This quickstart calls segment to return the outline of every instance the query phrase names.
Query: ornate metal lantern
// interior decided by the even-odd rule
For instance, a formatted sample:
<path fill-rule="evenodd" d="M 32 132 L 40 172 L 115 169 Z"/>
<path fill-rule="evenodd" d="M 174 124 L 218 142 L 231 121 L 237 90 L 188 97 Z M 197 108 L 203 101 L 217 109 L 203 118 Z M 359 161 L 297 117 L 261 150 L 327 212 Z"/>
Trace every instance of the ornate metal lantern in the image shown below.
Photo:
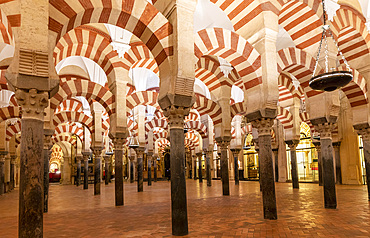
<path fill-rule="evenodd" d="M 352 70 L 340 49 L 333 35 L 329 25 L 326 24 L 325 0 L 322 0 L 323 9 L 324 15 L 323 13 L 324 22 L 323 31 L 319 47 L 313 74 L 312 78 L 310 80 L 309 85 L 312 89 L 322 91 L 333 91 L 342 87 L 346 85 L 353 79 Z M 335 71 L 335 66 L 333 71 L 329 72 L 328 53 L 328 49 L 327 34 L 329 34 L 336 46 L 339 54 L 342 58 L 345 64 L 348 71 Z M 323 43 L 325 44 L 325 73 L 321 74 L 315 76 L 321 52 Z"/>

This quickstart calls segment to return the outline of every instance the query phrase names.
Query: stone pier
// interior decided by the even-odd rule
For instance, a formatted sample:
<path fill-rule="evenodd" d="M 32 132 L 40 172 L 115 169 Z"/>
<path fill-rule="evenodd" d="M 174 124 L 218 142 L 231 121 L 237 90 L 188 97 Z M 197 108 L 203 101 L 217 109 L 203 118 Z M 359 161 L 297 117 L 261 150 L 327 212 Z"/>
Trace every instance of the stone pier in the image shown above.
<path fill-rule="evenodd" d="M 115 161 L 115 205 L 118 206 L 123 206 L 124 204 L 124 193 L 123 176 L 123 172 L 122 174 L 123 168 L 123 145 L 125 141 L 125 139 L 124 135 L 118 136 L 116 135 L 114 139 L 113 140 L 114 145 Z"/>

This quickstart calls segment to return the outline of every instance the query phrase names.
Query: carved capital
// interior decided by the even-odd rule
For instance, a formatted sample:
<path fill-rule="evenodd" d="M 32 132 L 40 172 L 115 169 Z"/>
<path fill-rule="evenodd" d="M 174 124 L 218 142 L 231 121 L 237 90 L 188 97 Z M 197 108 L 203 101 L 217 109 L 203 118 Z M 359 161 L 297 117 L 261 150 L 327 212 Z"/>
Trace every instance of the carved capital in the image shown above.
<path fill-rule="evenodd" d="M 168 118 L 170 128 L 175 129 L 173 128 L 183 129 L 184 127 L 184 122 L 185 116 L 187 116 L 189 114 L 190 110 L 190 108 L 180 107 L 172 105 L 171 106 L 163 110 L 164 115 Z"/>
<path fill-rule="evenodd" d="M 219 146 L 221 150 L 226 150 L 230 144 L 230 138 L 216 138 L 217 145 Z"/>
<path fill-rule="evenodd" d="M 135 149 L 134 149 L 136 153 L 138 158 L 143 158 L 143 156 L 145 149 L 144 147 L 139 147 Z"/>
<path fill-rule="evenodd" d="M 325 123 L 321 124 L 315 125 L 315 130 L 320 133 L 320 139 L 331 139 L 332 137 L 332 131 L 334 130 L 335 126 L 335 124 L 333 123 Z"/>
<path fill-rule="evenodd" d="M 4 163 L 5 161 L 5 157 L 8 153 L 8 151 L 0 151 L 0 163 Z"/>
<path fill-rule="evenodd" d="M 52 135 L 46 134 L 44 134 L 44 150 L 51 150 L 51 149 L 53 145 L 52 140 L 51 142 Z"/>
<path fill-rule="evenodd" d="M 126 138 L 118 137 L 114 138 L 113 137 L 113 142 L 115 150 L 123 150 L 125 141 L 126 141 Z"/>
<path fill-rule="evenodd" d="M 290 149 L 291 150 L 296 150 L 296 148 L 298 145 L 300 141 L 298 140 L 290 140 L 286 141 L 286 143 Z"/>
<path fill-rule="evenodd" d="M 109 155 L 104 155 L 103 157 L 105 161 L 105 163 L 109 163 L 111 158 L 111 156 Z"/>
<path fill-rule="evenodd" d="M 339 148 L 341 144 L 341 141 L 337 141 L 339 142 L 333 142 L 332 144 L 334 148 Z"/>
<path fill-rule="evenodd" d="M 236 148 L 232 148 L 234 149 L 231 149 L 232 154 L 233 152 L 234 157 L 239 155 L 241 149 Z"/>
<path fill-rule="evenodd" d="M 26 90 L 22 89 L 17 89 L 15 92 L 15 96 L 19 105 L 21 106 L 22 110 L 22 118 L 28 118 L 32 119 L 43 120 L 44 116 L 44 110 L 48 105 L 48 92 L 40 91 L 40 92 L 35 89 Z"/>
<path fill-rule="evenodd" d="M 365 128 L 358 130 L 357 131 L 358 134 L 361 135 L 364 142 L 370 142 L 370 127 L 366 127 L 368 128 Z"/>
<path fill-rule="evenodd" d="M 252 126 L 258 130 L 258 135 L 261 136 L 267 135 L 271 135 L 271 129 L 274 123 L 274 119 L 270 118 L 262 118 L 255 120 L 251 121 Z"/>
<path fill-rule="evenodd" d="M 93 147 L 92 149 L 95 156 L 96 157 L 101 157 L 102 151 L 104 148 L 102 147 Z"/>

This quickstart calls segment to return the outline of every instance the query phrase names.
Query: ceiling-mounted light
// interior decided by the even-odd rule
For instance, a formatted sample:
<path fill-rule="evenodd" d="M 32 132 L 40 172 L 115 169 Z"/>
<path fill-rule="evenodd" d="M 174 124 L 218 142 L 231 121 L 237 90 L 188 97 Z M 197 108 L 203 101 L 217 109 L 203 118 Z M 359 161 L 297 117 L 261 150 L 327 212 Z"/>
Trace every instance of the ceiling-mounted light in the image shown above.
<path fill-rule="evenodd" d="M 323 10 L 323 16 L 324 20 L 323 31 L 319 47 L 313 74 L 312 78 L 310 80 L 309 85 L 312 89 L 322 91 L 333 91 L 342 87 L 348 84 L 353 78 L 352 71 L 348 63 L 340 49 L 333 35 L 329 25 L 326 24 L 325 0 L 322 0 Z M 342 58 L 346 66 L 347 71 L 338 71 L 334 69 L 329 73 L 328 50 L 327 33 L 329 34 L 336 46 L 339 54 Z M 318 64 L 319 59 L 323 43 L 325 43 L 325 72 L 316 76 L 315 75 Z"/>

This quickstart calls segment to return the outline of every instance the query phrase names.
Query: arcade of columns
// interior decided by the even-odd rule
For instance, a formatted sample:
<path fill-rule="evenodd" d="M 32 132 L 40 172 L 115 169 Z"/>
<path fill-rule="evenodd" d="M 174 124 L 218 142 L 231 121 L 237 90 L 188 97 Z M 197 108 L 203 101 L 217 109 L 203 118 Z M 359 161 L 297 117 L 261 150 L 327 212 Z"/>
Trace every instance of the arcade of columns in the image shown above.
<path fill-rule="evenodd" d="M 157 159 L 164 147 L 170 146 L 172 233 L 185 236 L 188 232 L 186 177 L 198 177 L 210 186 L 215 175 L 214 151 L 215 143 L 221 160 L 222 195 L 229 195 L 230 178 L 239 184 L 237 165 L 240 160 L 245 136 L 251 134 L 258 148 L 264 219 L 277 219 L 275 181 L 287 182 L 286 144 L 290 148 L 292 183 L 293 188 L 299 189 L 296 149 L 300 139 L 300 127 L 303 122 L 311 126 L 311 134 L 321 137 L 313 142 L 320 152 L 319 164 L 321 181 L 323 185 L 325 208 L 337 208 L 335 183 L 354 184 L 361 182 L 358 135 L 362 137 L 368 182 L 370 174 L 370 127 L 367 82 L 370 78 L 370 37 L 364 16 L 353 5 L 339 4 L 330 25 L 338 44 L 354 72 L 354 80 L 340 90 L 325 93 L 312 90 L 308 84 L 313 72 L 315 61 L 314 57 L 321 37 L 322 17 L 321 1 L 260 0 L 256 1 L 192 0 L 88 0 L 84 1 L 64 0 L 0 0 L 1 91 L 9 96 L 0 109 L 0 195 L 19 186 L 19 237 L 43 237 L 43 213 L 48 211 L 49 168 L 51 163 L 58 163 L 64 184 L 72 184 L 72 167 L 76 168 L 76 184 L 81 185 L 81 173 L 93 157 L 94 195 L 100 196 L 103 164 L 107 178 L 115 170 L 115 206 L 124 206 L 124 174 L 132 181 L 137 177 L 138 193 L 143 191 L 143 169 L 145 164 L 149 185 L 157 179 Z M 210 24 L 212 27 L 197 29 L 194 14 L 199 10 L 198 5 L 205 2 L 211 4 L 228 18 L 234 30 Z M 79 64 L 62 64 L 75 56 L 87 58 L 103 71 L 106 78 L 105 82 L 98 82 Z M 159 85 L 143 88 L 132 78 L 132 71 L 139 68 L 147 69 L 159 78 Z M 133 34 L 127 49 L 109 32 L 117 26 Z M 293 44 L 280 50 L 278 33 L 280 28 L 285 29 Z M 335 45 L 331 43 L 329 49 L 329 62 L 342 68 Z M 194 170 L 205 155 L 206 177 Z M 138 149 L 127 149 L 132 136 L 138 138 Z M 84 173 L 83 188 L 88 190 L 88 173 Z M 324 60 L 320 58 L 318 71 L 322 70 Z M 233 93 L 233 87 L 239 90 L 238 100 Z M 152 116 L 148 116 L 148 107 L 153 108 Z M 203 91 L 194 84 L 204 86 Z"/>

